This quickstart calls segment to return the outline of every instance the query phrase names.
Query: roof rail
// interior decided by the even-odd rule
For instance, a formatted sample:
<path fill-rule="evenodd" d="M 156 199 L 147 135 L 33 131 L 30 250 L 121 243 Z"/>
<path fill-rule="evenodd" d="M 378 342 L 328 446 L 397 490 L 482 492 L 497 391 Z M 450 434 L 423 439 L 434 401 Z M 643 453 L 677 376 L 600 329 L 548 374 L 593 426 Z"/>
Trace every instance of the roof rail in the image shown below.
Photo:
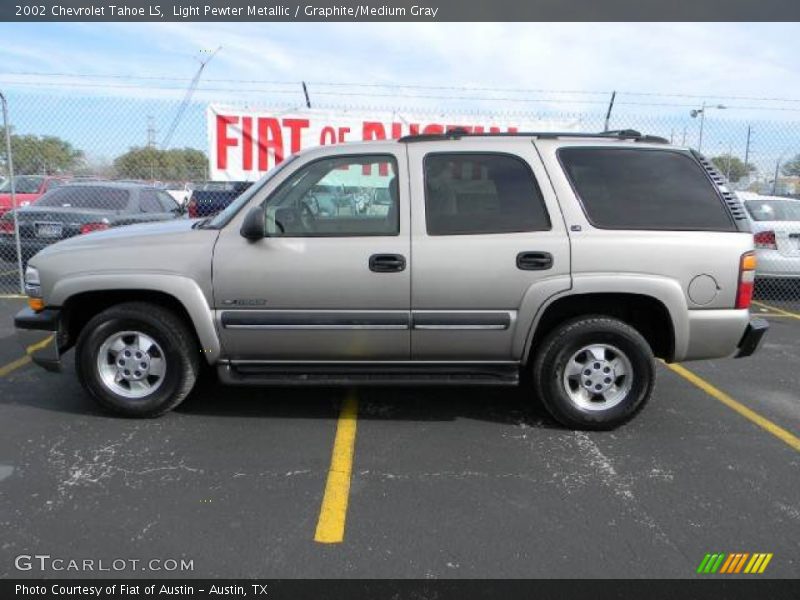
<path fill-rule="evenodd" d="M 465 137 L 536 137 L 542 139 L 570 138 L 621 139 L 643 142 L 670 144 L 667 139 L 660 136 L 644 135 L 637 131 L 630 129 L 591 133 L 570 131 L 566 132 L 471 132 L 463 128 L 456 128 L 445 133 L 427 134 L 416 134 L 404 136 L 398 139 L 399 142 L 408 143 L 432 141 L 439 141 L 456 140 Z"/>

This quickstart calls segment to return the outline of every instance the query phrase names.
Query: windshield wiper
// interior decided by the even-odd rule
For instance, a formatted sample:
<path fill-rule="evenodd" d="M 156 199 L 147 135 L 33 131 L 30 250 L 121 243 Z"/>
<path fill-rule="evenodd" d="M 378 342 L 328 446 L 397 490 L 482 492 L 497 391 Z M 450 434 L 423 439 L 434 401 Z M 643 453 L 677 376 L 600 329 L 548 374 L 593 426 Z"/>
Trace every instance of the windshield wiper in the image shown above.
<path fill-rule="evenodd" d="M 204 228 L 205 226 L 212 218 L 213 217 L 209 216 L 193 224 L 192 227 L 194 229 Z"/>

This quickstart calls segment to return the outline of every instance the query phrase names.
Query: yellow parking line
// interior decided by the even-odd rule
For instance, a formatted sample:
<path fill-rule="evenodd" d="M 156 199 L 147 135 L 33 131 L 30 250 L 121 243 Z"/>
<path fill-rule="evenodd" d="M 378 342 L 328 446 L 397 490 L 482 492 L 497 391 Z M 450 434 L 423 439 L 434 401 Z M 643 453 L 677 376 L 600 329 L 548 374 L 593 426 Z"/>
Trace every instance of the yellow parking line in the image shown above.
<path fill-rule="evenodd" d="M 702 378 L 680 365 L 676 364 L 665 364 L 668 368 L 684 378 L 706 393 L 724 404 L 750 421 L 784 442 L 800 453 L 800 439 L 792 433 L 740 403 Z"/>
<path fill-rule="evenodd" d="M 349 392 L 340 411 L 329 473 L 314 540 L 320 543 L 341 543 L 344 538 L 345 525 L 348 503 L 357 426 L 358 403 L 355 392 Z"/>
<path fill-rule="evenodd" d="M 794 318 L 800 320 L 800 314 L 773 306 L 762 303 L 761 302 L 753 301 L 752 303 L 758 306 L 774 312 L 780 314 L 778 315 Z"/>
<path fill-rule="evenodd" d="M 0 272 L 0 276 L 4 276 L 13 274 L 15 275 L 19 273 L 19 270 L 17 269 L 12 269 L 14 270 L 3 271 L 5 272 Z"/>
<path fill-rule="evenodd" d="M 0 377 L 4 377 L 19 368 L 26 365 L 31 362 L 30 356 L 26 355 L 1 367 L 0 368 Z"/>
<path fill-rule="evenodd" d="M 4 377 L 17 369 L 29 364 L 31 361 L 30 355 L 36 351 L 41 349 L 53 341 L 55 336 L 52 335 L 39 342 L 29 345 L 26 349 L 26 355 L 19 358 L 1 367 L 0 368 L 0 377 Z"/>
<path fill-rule="evenodd" d="M 0 294 L 0 299 L 22 299 L 27 298 L 27 296 L 18 294 Z"/>

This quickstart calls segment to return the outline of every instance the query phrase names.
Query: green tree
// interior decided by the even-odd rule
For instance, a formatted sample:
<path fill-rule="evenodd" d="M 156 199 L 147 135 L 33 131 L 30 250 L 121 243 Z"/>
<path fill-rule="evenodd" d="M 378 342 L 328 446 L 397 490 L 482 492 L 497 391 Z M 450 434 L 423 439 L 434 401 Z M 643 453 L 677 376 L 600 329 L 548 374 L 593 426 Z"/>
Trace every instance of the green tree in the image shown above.
<path fill-rule="evenodd" d="M 751 164 L 745 165 L 743 161 L 739 158 L 730 154 L 726 153 L 711 158 L 712 162 L 719 171 L 728 178 L 729 181 L 733 183 L 737 182 L 751 172 L 755 171 L 755 167 Z"/>
<path fill-rule="evenodd" d="M 117 157 L 113 162 L 114 170 L 119 177 L 135 179 L 148 179 L 168 181 L 172 180 L 179 181 L 205 178 L 208 160 L 204 152 L 190 148 L 163 150 L 152 147 L 133 147 L 127 152 Z"/>
<path fill-rule="evenodd" d="M 11 148 L 15 174 L 52 174 L 70 172 L 82 166 L 84 162 L 84 153 L 73 146 L 68 142 L 56 136 L 38 136 L 30 134 L 20 135 L 11 133 Z M 0 155 L 6 171 L 7 167 L 7 161 L 4 129 L 0 127 Z"/>
<path fill-rule="evenodd" d="M 784 163 L 781 169 L 783 175 L 788 176 L 800 176 L 800 153 L 793 158 L 789 160 Z"/>

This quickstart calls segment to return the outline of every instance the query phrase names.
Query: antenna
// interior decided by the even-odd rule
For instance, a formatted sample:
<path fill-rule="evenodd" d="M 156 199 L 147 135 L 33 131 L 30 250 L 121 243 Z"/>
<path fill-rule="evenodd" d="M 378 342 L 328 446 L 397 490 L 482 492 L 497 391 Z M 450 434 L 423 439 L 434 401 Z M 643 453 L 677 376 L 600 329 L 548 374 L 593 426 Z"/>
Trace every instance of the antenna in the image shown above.
<path fill-rule="evenodd" d="M 191 81 L 187 89 L 183 99 L 167 132 L 162 143 L 162 150 L 168 150 L 172 137 L 185 112 L 194 93 L 199 83 L 202 74 L 205 68 L 219 51 L 223 48 L 219 45 L 207 59 L 203 60 L 198 59 L 200 65 L 195 75 Z"/>

